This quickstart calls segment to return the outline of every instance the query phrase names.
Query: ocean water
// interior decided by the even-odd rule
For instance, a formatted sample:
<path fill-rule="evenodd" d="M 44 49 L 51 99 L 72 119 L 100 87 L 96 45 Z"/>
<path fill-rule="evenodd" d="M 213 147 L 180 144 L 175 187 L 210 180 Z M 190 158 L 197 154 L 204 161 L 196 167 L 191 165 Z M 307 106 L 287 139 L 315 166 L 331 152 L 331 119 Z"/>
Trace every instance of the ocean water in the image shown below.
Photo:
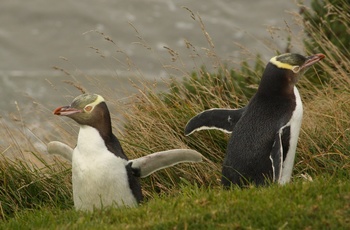
<path fill-rule="evenodd" d="M 299 8 L 294 0 L 283 1 L 261 0 L 222 0 L 218 1 L 152 0 L 148 1 L 94 0 L 77 1 L 69 0 L 33 0 L 29 1 L 13 0 L 6 0 L 1 2 L 0 15 L 0 98 L 0 116 L 9 128 L 23 127 L 23 121 L 36 140 L 45 135 L 40 130 L 50 119 L 62 122 L 51 113 L 55 107 L 67 104 L 81 92 L 66 81 L 80 85 L 92 93 L 99 93 L 110 99 L 127 103 L 128 97 L 138 91 L 133 85 L 145 81 L 149 82 L 162 81 L 171 77 L 180 77 L 204 64 L 209 70 L 214 68 L 219 60 L 229 66 L 239 63 L 242 58 L 252 59 L 259 52 L 266 62 L 276 51 L 283 52 L 287 46 L 286 33 L 292 33 L 296 38 L 301 30 L 300 23 L 295 21 L 293 15 L 298 13 Z M 0 139 L 0 146 L 2 151 L 12 144 Z M 292 47 L 292 51 L 303 52 L 297 41 Z M 201 27 L 201 20 L 205 30 L 208 34 L 204 33 Z M 2 130 L 3 136 L 8 133 Z M 50 136 L 46 140 L 54 137 Z"/>

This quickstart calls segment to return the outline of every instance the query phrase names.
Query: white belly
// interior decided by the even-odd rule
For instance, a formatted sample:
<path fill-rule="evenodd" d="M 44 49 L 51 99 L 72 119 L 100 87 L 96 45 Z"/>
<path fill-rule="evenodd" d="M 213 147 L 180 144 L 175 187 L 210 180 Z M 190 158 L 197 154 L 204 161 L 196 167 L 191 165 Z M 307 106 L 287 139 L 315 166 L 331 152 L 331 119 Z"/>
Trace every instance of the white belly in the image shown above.
<path fill-rule="evenodd" d="M 79 133 L 77 145 L 73 152 L 72 165 L 72 177 L 74 206 L 78 210 L 93 210 L 93 207 L 100 208 L 115 205 L 119 207 L 124 206 L 136 206 L 137 202 L 130 189 L 127 174 L 125 167 L 127 161 L 114 155 L 108 151 L 104 143 L 97 130 L 88 126 L 81 126 Z"/>
<path fill-rule="evenodd" d="M 303 113 L 303 108 L 302 103 L 299 92 L 298 91 L 296 87 L 294 87 L 294 92 L 296 99 L 296 107 L 292 115 L 290 122 L 290 132 L 291 134 L 290 139 L 289 148 L 286 159 L 283 163 L 282 170 L 282 175 L 279 181 L 278 180 L 279 184 L 284 184 L 289 182 L 291 177 L 293 168 L 296 150 L 299 134 L 302 121 Z"/>

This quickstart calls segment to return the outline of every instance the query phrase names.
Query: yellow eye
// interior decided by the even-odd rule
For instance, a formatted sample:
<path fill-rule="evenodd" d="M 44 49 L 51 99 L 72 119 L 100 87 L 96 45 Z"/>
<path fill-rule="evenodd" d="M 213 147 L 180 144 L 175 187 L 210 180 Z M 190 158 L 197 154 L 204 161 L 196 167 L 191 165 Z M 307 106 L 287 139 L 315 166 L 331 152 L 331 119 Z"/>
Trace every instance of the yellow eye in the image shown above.
<path fill-rule="evenodd" d="M 87 106 L 83 109 L 87 112 L 90 112 L 91 111 L 93 107 L 90 105 Z"/>
<path fill-rule="evenodd" d="M 294 73 L 298 73 L 299 72 L 301 68 L 298 66 L 293 66 L 292 70 Z"/>

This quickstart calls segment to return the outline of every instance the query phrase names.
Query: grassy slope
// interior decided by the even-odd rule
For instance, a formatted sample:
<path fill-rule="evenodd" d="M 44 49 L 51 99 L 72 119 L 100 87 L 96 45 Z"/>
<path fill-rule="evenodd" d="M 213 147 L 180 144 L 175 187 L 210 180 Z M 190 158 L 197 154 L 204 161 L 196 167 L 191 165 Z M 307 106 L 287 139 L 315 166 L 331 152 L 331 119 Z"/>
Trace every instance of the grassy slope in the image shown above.
<path fill-rule="evenodd" d="M 72 210 L 53 209 L 44 207 L 40 210 L 25 211 L 18 213 L 17 217 L 11 219 L 7 222 L 0 224 L 0 229 L 21 229 L 25 228 L 46 229 L 65 229 L 69 228 L 80 229 L 128 229 L 228 229 L 234 228 L 239 229 L 350 229 L 350 191 L 349 174 L 335 177 L 325 176 L 320 176 L 313 182 L 309 182 L 299 179 L 295 182 L 282 187 L 275 185 L 268 188 L 234 189 L 229 192 L 218 187 L 214 188 L 200 188 L 193 186 L 185 186 L 180 189 L 177 195 L 156 197 L 139 208 L 119 210 L 112 209 L 87 213 L 76 212 Z"/>
<path fill-rule="evenodd" d="M 196 133 L 190 137 L 183 137 L 183 128 L 190 117 L 208 107 L 236 107 L 246 103 L 249 98 L 238 97 L 240 91 L 234 91 L 236 80 L 221 83 L 223 79 L 198 72 L 207 83 L 199 82 L 193 85 L 197 93 L 192 94 L 182 85 L 165 101 L 151 90 L 142 90 L 125 111 L 120 111 L 125 119 L 127 124 L 123 132 L 117 134 L 130 158 L 148 154 L 153 151 L 183 147 L 195 148 L 205 155 L 207 160 L 200 164 L 184 164 L 168 170 L 163 170 L 142 181 L 144 192 L 149 201 L 136 209 L 98 211 L 92 214 L 77 213 L 72 208 L 70 172 L 64 166 L 61 172 L 50 171 L 30 170 L 20 164 L 13 166 L 6 163 L 0 165 L 0 222 L 0 229 L 46 228 L 57 229 L 71 228 L 84 229 L 114 229 L 117 225 L 122 229 L 138 229 L 142 228 L 157 229 L 200 229 L 235 228 L 272 229 L 280 228 L 293 229 L 320 229 L 324 228 L 341 229 L 350 229 L 350 168 L 349 153 L 350 79 L 350 61 L 326 40 L 322 37 L 318 42 L 324 46 L 327 59 L 308 72 L 317 77 L 316 69 L 322 70 L 330 80 L 328 84 L 317 88 L 304 77 L 298 85 L 304 102 L 304 118 L 297 151 L 296 166 L 294 170 L 294 182 L 283 187 L 275 185 L 268 188 L 256 188 L 241 190 L 225 191 L 218 187 L 222 160 L 228 136 L 214 131 Z M 300 177 L 306 173 L 314 178 L 313 183 L 303 181 Z M 258 79 L 260 75 L 254 70 L 242 75 Z M 13 144 L 20 137 L 9 132 Z M 76 134 L 67 132 L 65 142 L 69 143 L 71 136 Z M 230 75 L 227 70 L 222 77 L 228 80 Z M 23 151 L 23 146 L 16 145 L 19 152 Z M 187 184 L 199 184 L 200 189 Z M 169 195 L 159 197 L 158 192 Z"/>

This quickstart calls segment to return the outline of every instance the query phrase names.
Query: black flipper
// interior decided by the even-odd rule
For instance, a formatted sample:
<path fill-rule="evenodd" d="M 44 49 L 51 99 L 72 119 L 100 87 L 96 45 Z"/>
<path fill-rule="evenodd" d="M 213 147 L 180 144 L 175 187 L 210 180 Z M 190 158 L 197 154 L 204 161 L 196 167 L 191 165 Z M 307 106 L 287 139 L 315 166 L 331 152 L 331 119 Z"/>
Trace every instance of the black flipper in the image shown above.
<path fill-rule="evenodd" d="M 132 163 L 128 163 L 126 166 L 126 170 L 128 178 L 129 186 L 134 196 L 137 201 L 137 203 L 140 203 L 143 199 L 143 197 L 140 183 L 138 179 L 134 174 L 134 172 L 131 166 L 132 166 Z"/>
<path fill-rule="evenodd" d="M 281 127 L 279 131 L 277 132 L 275 136 L 275 140 L 270 154 L 270 159 L 272 163 L 273 175 L 273 182 L 277 182 L 281 179 L 282 173 L 283 162 L 284 158 L 283 153 L 284 151 L 282 137 L 284 129 L 284 128 L 288 127 L 288 131 L 289 130 L 289 126 L 283 126 L 285 127 Z"/>
<path fill-rule="evenodd" d="M 217 129 L 228 133 L 232 132 L 234 127 L 237 122 L 241 117 L 246 107 L 244 107 L 240 109 L 214 109 L 206 110 L 198 114 L 194 117 L 190 119 L 185 128 L 184 134 L 187 136 L 191 134 L 196 131 L 208 129 Z"/>

